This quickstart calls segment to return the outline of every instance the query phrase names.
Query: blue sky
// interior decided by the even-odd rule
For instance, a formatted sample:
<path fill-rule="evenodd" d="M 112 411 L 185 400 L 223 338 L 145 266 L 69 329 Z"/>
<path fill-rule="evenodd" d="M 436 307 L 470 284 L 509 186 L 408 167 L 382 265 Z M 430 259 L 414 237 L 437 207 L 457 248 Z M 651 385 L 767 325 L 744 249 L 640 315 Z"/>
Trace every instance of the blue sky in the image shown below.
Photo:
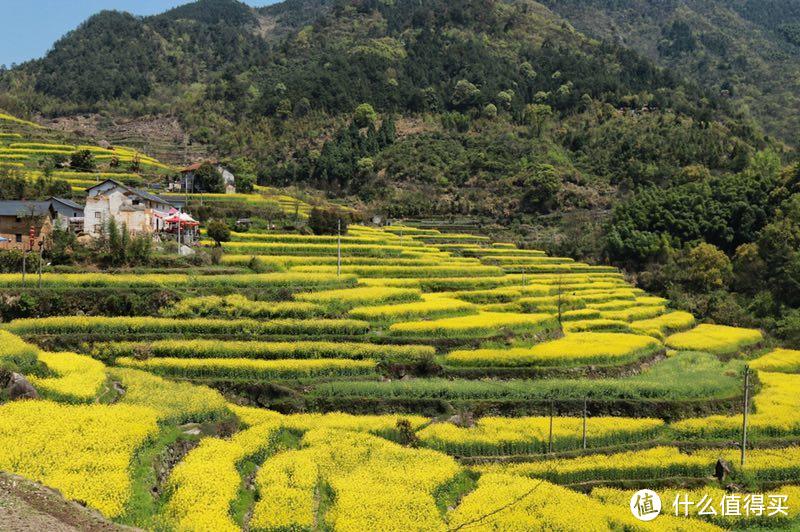
<path fill-rule="evenodd" d="M 137 15 L 149 15 L 159 13 L 178 5 L 187 3 L 191 0 L 0 0 L 0 13 L 2 13 L 2 30 L 0 30 L 0 64 L 9 66 L 13 63 L 19 63 L 45 55 L 55 41 L 93 14 L 104 9 L 112 9 L 130 12 Z M 279 0 L 245 0 L 249 5 L 260 6 L 275 3 Z"/>

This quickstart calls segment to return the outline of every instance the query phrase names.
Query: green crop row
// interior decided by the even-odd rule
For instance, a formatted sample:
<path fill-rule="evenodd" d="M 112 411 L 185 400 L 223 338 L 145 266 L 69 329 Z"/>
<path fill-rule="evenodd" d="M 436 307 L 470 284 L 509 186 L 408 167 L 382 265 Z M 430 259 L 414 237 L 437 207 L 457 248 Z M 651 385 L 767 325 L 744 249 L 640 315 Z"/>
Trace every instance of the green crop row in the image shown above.
<path fill-rule="evenodd" d="M 113 359 L 119 357 L 127 357 L 216 358 L 287 359 L 311 359 L 334 358 L 361 360 L 365 359 L 384 360 L 395 362 L 413 362 L 433 357 L 436 351 L 430 346 L 418 345 L 383 345 L 363 343 L 311 341 L 273 342 L 247 341 L 190 340 L 159 340 L 151 343 L 137 342 L 117 342 L 96 344 L 92 348 L 91 355 L 103 359 Z"/>
<path fill-rule="evenodd" d="M 163 376 L 183 378 L 246 379 L 289 379 L 319 377 L 347 377 L 374 374 L 376 366 L 374 361 L 366 360 L 313 359 L 309 360 L 269 360 L 235 359 L 226 358 L 218 359 L 153 358 L 145 360 L 138 360 L 133 358 L 121 357 L 116 360 L 117 364 L 123 367 L 145 370 Z"/>
<path fill-rule="evenodd" d="M 442 277 L 446 278 L 469 277 L 490 277 L 502 275 L 503 271 L 501 268 L 476 264 L 456 264 L 451 266 L 447 265 L 435 265 L 422 268 L 411 266 L 365 265 L 357 265 L 341 266 L 342 273 L 356 275 L 360 277 L 386 277 L 399 278 Z M 292 272 L 303 272 L 315 274 L 327 274 L 336 273 L 336 267 L 324 265 L 318 266 L 297 266 L 292 268 Z"/>
<path fill-rule="evenodd" d="M 259 274 L 215 275 L 159 274 L 120 274 L 78 273 L 74 274 L 46 273 L 41 276 L 42 287 L 111 287 L 154 286 L 192 288 L 214 287 L 249 288 L 281 288 L 298 290 L 354 286 L 357 278 L 348 275 L 340 276 L 325 274 L 308 274 L 285 272 Z M 0 287 L 16 287 L 22 284 L 22 274 L 0 274 Z"/>
<path fill-rule="evenodd" d="M 209 335 L 282 335 L 295 334 L 316 335 L 320 334 L 339 335 L 356 335 L 366 333 L 369 329 L 368 323 L 362 321 L 341 319 L 337 320 L 284 320 L 258 321 L 250 319 L 231 320 L 202 318 L 186 319 L 178 319 L 146 317 L 57 316 L 53 317 L 19 319 L 2 325 L 3 328 L 16 334 L 26 335 L 47 334 L 119 334 L 123 335 L 136 334 L 176 334 Z"/>
<path fill-rule="evenodd" d="M 193 317 L 258 318 L 306 318 L 323 314 L 324 310 L 321 306 L 313 303 L 298 301 L 253 301 L 240 294 L 232 294 L 227 296 L 209 296 L 190 298 L 185 299 L 162 311 L 162 315 L 169 317 Z"/>

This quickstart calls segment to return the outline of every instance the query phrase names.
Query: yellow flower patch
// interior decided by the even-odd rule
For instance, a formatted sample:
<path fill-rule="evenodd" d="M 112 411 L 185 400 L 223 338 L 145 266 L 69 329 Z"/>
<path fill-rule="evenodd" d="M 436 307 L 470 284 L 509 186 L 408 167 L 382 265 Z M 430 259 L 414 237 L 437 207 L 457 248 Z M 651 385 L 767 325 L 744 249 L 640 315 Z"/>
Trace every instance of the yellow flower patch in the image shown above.
<path fill-rule="evenodd" d="M 171 496 L 165 510 L 168 520 L 179 530 L 235 532 L 241 528 L 232 520 L 229 511 L 230 505 L 237 496 L 242 480 L 236 465 L 248 457 L 266 452 L 273 444 L 274 435 L 280 428 L 279 423 L 264 423 L 238 433 L 228 440 L 207 437 L 176 466 L 169 477 L 168 486 Z"/>
<path fill-rule="evenodd" d="M 335 494 L 335 503 L 326 516 L 326 524 L 335 530 L 444 530 L 444 525 L 432 494 L 435 489 L 458 473 L 460 468 L 453 459 L 433 451 L 410 449 L 373 436 L 346 431 L 324 429 L 310 431 L 304 436 L 300 450 L 281 453 L 266 461 L 255 477 L 260 496 L 251 521 L 252 530 L 299 529 L 310 528 L 314 522 L 314 489 L 320 482 L 328 482 Z"/>
<path fill-rule="evenodd" d="M 524 417 L 520 418 L 486 417 L 480 419 L 474 427 L 462 428 L 449 423 L 433 423 L 417 434 L 427 447 L 450 454 L 461 456 L 527 454 L 541 453 L 547 451 L 549 440 L 549 417 Z M 591 446 L 604 446 L 651 439 L 664 425 L 663 421 L 655 419 L 639 419 L 612 417 L 589 417 L 586 422 L 587 444 Z M 583 420 L 579 417 L 555 417 L 553 421 L 553 441 L 555 450 L 580 448 L 583 432 Z"/>
<path fill-rule="evenodd" d="M 726 354 L 735 353 L 743 349 L 760 343 L 764 338 L 760 330 L 708 324 L 702 324 L 689 331 L 675 334 L 668 337 L 665 342 L 668 347 L 678 350 L 702 351 L 717 354 Z"/>
<path fill-rule="evenodd" d="M 800 433 L 800 375 L 791 374 L 771 373 L 760 371 L 758 377 L 762 384 L 762 389 L 753 399 L 753 412 L 748 418 L 748 425 L 751 431 L 760 434 L 772 436 L 786 436 Z M 737 435 L 741 430 L 742 419 L 740 415 L 734 416 L 715 415 L 701 418 L 693 418 L 677 421 L 672 425 L 673 429 L 685 436 L 699 438 Z"/>
<path fill-rule="evenodd" d="M 21 401 L 0 405 L 0 470 L 18 474 L 60 490 L 67 498 L 82 501 L 111 518 L 120 515 L 131 494 L 129 467 L 135 451 L 149 438 L 153 437 L 158 433 L 157 415 L 154 409 L 124 405 L 63 405 L 47 401 Z"/>
<path fill-rule="evenodd" d="M 606 503 L 568 489 L 545 482 L 510 475 L 493 473 L 481 476 L 476 489 L 464 497 L 458 507 L 447 513 L 449 530 L 504 530 L 524 531 L 541 530 L 577 531 L 640 530 L 693 532 L 718 531 L 722 529 L 707 523 L 663 515 L 653 522 L 649 523 L 638 521 L 632 515 L 627 504 Z"/>
<path fill-rule="evenodd" d="M 389 329 L 390 334 L 397 336 L 409 336 L 440 337 L 446 338 L 455 337 L 488 337 L 502 334 L 507 331 L 517 334 L 532 334 L 555 329 L 557 324 L 553 317 L 547 314 L 529 314 L 480 312 L 474 315 L 441 319 L 428 321 L 415 321 L 392 324 Z"/>
<path fill-rule="evenodd" d="M 775 372 L 796 373 L 800 372 L 800 351 L 796 350 L 784 349 L 778 348 L 750 362 L 750 368 L 766 371 Z"/>
<path fill-rule="evenodd" d="M 473 304 L 456 299 L 440 297 L 432 297 L 426 294 L 424 301 L 393 305 L 367 306 L 356 307 L 348 312 L 349 317 L 371 321 L 392 321 L 425 318 L 432 318 L 453 315 L 476 313 L 477 309 Z"/>
<path fill-rule="evenodd" d="M 34 376 L 30 376 L 29 380 L 39 392 L 49 397 L 68 401 L 87 402 L 94 400 L 100 391 L 106 380 L 106 373 L 104 364 L 89 357 L 72 353 L 51 353 L 41 352 L 38 359 L 45 364 L 50 370 L 57 374 L 57 377 L 42 378 Z"/>
<path fill-rule="evenodd" d="M 448 354 L 445 359 L 448 364 L 463 366 L 482 366 L 486 367 L 503 366 L 519 367 L 530 366 L 548 366 L 611 363 L 626 363 L 653 354 L 663 348 L 657 340 L 647 336 L 619 333 L 583 332 L 569 334 L 563 338 L 538 344 L 528 348 L 488 349 L 454 351 Z"/>

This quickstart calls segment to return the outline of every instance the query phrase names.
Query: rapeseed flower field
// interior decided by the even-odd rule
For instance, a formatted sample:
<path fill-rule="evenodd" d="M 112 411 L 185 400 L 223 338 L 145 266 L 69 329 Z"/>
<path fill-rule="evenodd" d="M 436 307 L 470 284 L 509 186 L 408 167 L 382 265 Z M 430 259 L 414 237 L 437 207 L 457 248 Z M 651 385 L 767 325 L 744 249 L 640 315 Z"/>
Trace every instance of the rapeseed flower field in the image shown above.
<path fill-rule="evenodd" d="M 632 486 L 656 485 L 667 498 L 678 492 L 722 494 L 725 486 L 712 478 L 718 458 L 727 460 L 733 480 L 753 492 L 784 488 L 792 505 L 798 499 L 799 449 L 790 443 L 800 434 L 798 352 L 773 347 L 760 331 L 696 323 L 694 316 L 632 286 L 613 267 L 589 265 L 473 235 L 407 226 L 372 227 L 353 225 L 342 240 L 340 270 L 337 237 L 263 231 L 237 232 L 224 244 L 220 272 L 44 273 L 41 289 L 57 295 L 121 290 L 168 293 L 159 309 L 146 315 L 34 315 L 0 324 L 0 368 L 23 373 L 37 393 L 34 398 L 7 403 L 0 386 L 0 469 L 44 483 L 124 524 L 159 530 L 328 530 L 345 532 L 367 530 L 718 530 L 749 526 L 790 527 L 797 524 L 800 506 L 776 521 L 662 515 L 653 524 L 635 520 L 628 507 Z M 743 466 L 733 441 L 741 435 L 744 366 L 752 369 L 748 456 Z M 0 289 L 19 289 L 21 275 L 1 274 Z M 67 150 L 73 147 L 29 144 L 7 150 Z M 255 260 L 271 273 L 254 273 L 246 268 Z"/>

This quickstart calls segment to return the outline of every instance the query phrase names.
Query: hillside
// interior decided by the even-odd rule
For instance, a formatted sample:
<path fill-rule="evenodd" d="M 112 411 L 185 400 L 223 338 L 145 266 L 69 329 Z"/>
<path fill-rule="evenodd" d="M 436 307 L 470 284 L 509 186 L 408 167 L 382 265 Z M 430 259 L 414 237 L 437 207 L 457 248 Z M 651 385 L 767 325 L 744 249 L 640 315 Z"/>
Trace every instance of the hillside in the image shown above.
<path fill-rule="evenodd" d="M 628 47 L 719 94 L 729 97 L 738 105 L 747 108 L 767 131 L 791 143 L 795 143 L 800 133 L 793 115 L 798 106 L 800 62 L 800 5 L 790 0 L 680 0 L 667 2 L 655 0 L 545 0 L 545 4 L 568 20 L 579 30 L 591 36 Z"/>
<path fill-rule="evenodd" d="M 612 263 L 640 273 L 639 282 L 704 317 L 739 325 L 763 325 L 790 338 L 800 330 L 796 251 L 798 174 L 790 148 L 764 132 L 739 95 L 767 104 L 769 99 L 728 87 L 686 69 L 711 41 L 690 28 L 681 45 L 681 23 L 670 25 L 672 40 L 652 46 L 596 39 L 573 28 L 569 21 L 582 11 L 583 2 L 553 3 L 553 10 L 532 0 L 380 1 L 366 0 L 292 1 L 256 10 L 234 0 L 202 0 L 156 16 L 142 18 L 102 11 L 56 43 L 50 54 L 0 75 L 0 105 L 29 118 L 82 122 L 76 115 L 87 113 L 96 139 L 125 121 L 171 121 L 176 126 L 165 136 L 154 135 L 151 153 L 171 152 L 170 158 L 196 158 L 188 146 L 231 160 L 256 175 L 262 187 L 297 187 L 363 206 L 364 214 L 413 219 L 429 227 L 477 230 L 592 263 Z M 791 6 L 772 3 L 770 12 L 751 4 L 716 1 L 693 6 L 706 17 L 721 13 L 741 26 L 714 25 L 724 35 L 739 34 L 736 47 L 768 55 L 770 47 L 743 39 L 778 39 L 767 27 L 785 10 L 787 24 L 793 20 Z M 595 2 L 598 21 L 641 7 L 645 29 L 650 17 L 672 21 L 670 12 L 640 4 Z M 769 72 L 742 62 L 728 69 L 745 82 L 770 79 Z M 708 260 L 720 275 L 703 277 L 689 266 L 708 267 Z M 166 151 L 170 134 L 180 145 Z M 89 75 L 72 75 L 85 64 Z M 660 68 L 669 49 L 669 68 Z M 234 210 L 217 213 L 234 220 Z"/>
<path fill-rule="evenodd" d="M 25 64 L 2 77 L 0 106 L 26 114 L 67 115 L 96 110 L 109 117 L 175 115 L 190 142 L 226 156 L 243 155 L 257 162 L 263 184 L 304 184 L 338 195 L 354 194 L 390 215 L 466 214 L 519 220 L 540 213 L 581 209 L 603 211 L 614 201 L 615 191 L 652 183 L 667 184 L 687 164 L 703 164 L 713 172 L 740 170 L 749 153 L 765 144 L 758 130 L 744 122 L 721 96 L 680 80 L 629 50 L 587 39 L 542 5 L 531 1 L 463 0 L 448 2 L 295 1 L 255 11 L 233 0 L 203 0 L 157 16 L 140 18 L 113 12 L 101 12 L 59 41 L 45 58 Z M 348 127 L 354 110 L 363 102 L 372 105 L 383 118 L 362 120 L 360 133 Z M 369 121 L 378 128 L 389 119 L 391 126 L 370 137 Z M 108 118 L 93 125 L 100 136 L 109 122 Z M 83 67 L 89 69 L 82 77 L 70 74 Z M 634 161 L 630 139 L 638 139 Z"/>
<path fill-rule="evenodd" d="M 126 185 L 155 193 L 194 214 L 198 220 L 205 221 L 215 218 L 230 219 L 232 224 L 239 219 L 247 218 L 256 224 L 276 224 L 294 228 L 303 227 L 313 206 L 345 212 L 355 212 L 353 208 L 326 200 L 316 193 L 295 188 L 278 188 L 254 185 L 251 190 L 242 190 L 238 193 L 179 193 L 168 190 L 168 183 L 178 175 L 178 169 L 134 148 L 95 140 L 79 132 L 66 132 L 23 120 L 0 110 L 0 200 L 32 199 L 46 199 L 52 196 L 67 198 L 82 202 L 86 189 L 106 179 L 113 179 Z M 229 166 L 237 168 L 236 161 L 225 161 Z M 241 170 L 240 176 L 245 175 L 246 168 Z"/>

